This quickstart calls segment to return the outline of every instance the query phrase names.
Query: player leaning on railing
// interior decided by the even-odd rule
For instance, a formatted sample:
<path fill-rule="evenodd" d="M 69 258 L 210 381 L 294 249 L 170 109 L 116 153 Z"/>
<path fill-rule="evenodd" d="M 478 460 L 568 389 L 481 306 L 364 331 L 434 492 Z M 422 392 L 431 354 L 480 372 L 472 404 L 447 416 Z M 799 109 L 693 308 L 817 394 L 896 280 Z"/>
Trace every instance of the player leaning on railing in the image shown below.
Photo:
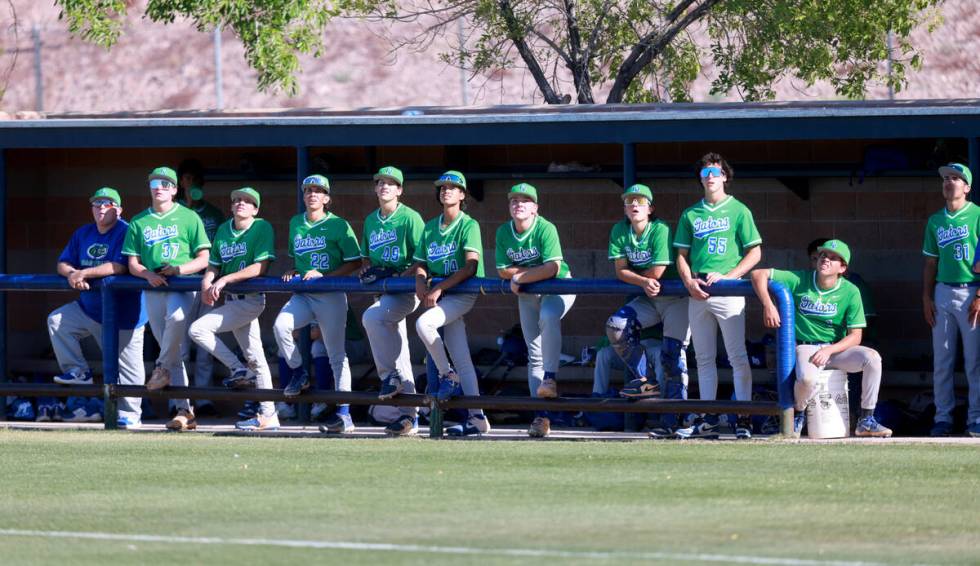
<path fill-rule="evenodd" d="M 862 372 L 861 412 L 854 432 L 856 436 L 891 437 L 892 431 L 877 422 L 873 415 L 877 401 L 882 372 L 882 360 L 877 351 L 861 345 L 863 329 L 867 326 L 859 289 L 843 277 L 851 260 L 850 248 L 841 240 L 829 240 L 818 248 L 818 262 L 815 270 L 787 271 L 776 269 L 756 269 L 750 274 L 756 294 L 763 306 L 763 319 L 767 328 L 778 328 L 781 323 L 778 311 L 769 294 L 768 283 L 769 279 L 785 284 L 793 297 L 795 309 L 796 367 L 797 378 L 794 387 L 795 408 L 794 433 L 799 434 L 805 422 L 806 408 L 816 395 L 818 373 L 823 369 L 836 369 L 851 373 Z"/>
<path fill-rule="evenodd" d="M 310 175 L 302 181 L 303 200 L 306 210 L 290 220 L 288 250 L 296 265 L 281 277 L 286 282 L 298 277 L 307 280 L 328 276 L 333 277 L 351 275 L 360 268 L 360 251 L 356 237 L 349 223 L 329 211 L 332 200 L 329 182 L 323 175 Z M 336 382 L 336 390 L 344 392 L 351 392 L 351 375 L 345 344 L 347 296 L 344 292 L 295 293 L 281 310 L 274 323 L 274 332 L 280 353 L 286 361 L 292 375 L 283 393 L 288 397 L 299 396 L 309 385 L 309 376 L 302 364 L 302 357 L 294 342 L 293 331 L 316 321 L 319 326 Z M 335 415 L 320 427 L 321 432 L 333 432 L 348 433 L 354 430 L 348 405 L 342 404 Z"/>
<path fill-rule="evenodd" d="M 193 340 L 228 367 L 232 374 L 222 383 L 230 389 L 247 388 L 272 389 L 271 375 L 264 351 L 258 319 L 265 307 L 265 293 L 224 293 L 225 304 L 206 313 L 192 324 L 189 333 Z M 209 264 L 201 282 L 201 301 L 206 305 L 214 307 L 226 286 L 264 275 L 271 261 L 275 260 L 275 239 L 272 224 L 257 216 L 262 199 L 256 189 L 245 187 L 231 192 L 231 206 L 232 218 L 217 229 L 210 255 Z M 280 426 L 273 401 L 262 401 L 256 416 L 237 423 L 235 427 L 245 430 L 274 430 Z M 224 332 L 232 332 L 244 355 L 246 363 L 242 362 L 216 335 Z"/>
<path fill-rule="evenodd" d="M 411 276 L 415 273 L 409 269 L 425 224 L 418 212 L 401 202 L 404 178 L 402 171 L 390 165 L 382 168 L 374 175 L 374 190 L 379 206 L 367 216 L 364 223 L 361 246 L 362 265 L 359 274 L 362 283 L 371 283 L 390 276 Z M 410 293 L 386 293 L 379 295 L 363 314 L 362 323 L 369 341 L 378 376 L 381 381 L 380 400 L 389 399 L 401 393 L 416 393 L 409 346 L 406 319 L 420 304 L 419 298 Z M 390 424 L 388 432 L 392 434 L 405 434 L 416 430 L 417 407 L 400 407 L 401 418 Z"/>
<path fill-rule="evenodd" d="M 469 278 L 484 276 L 482 240 L 479 223 L 463 211 L 467 195 L 466 179 L 461 172 L 448 170 L 435 181 L 437 200 L 442 204 L 442 214 L 427 222 L 415 253 L 412 269 L 416 278 L 416 295 L 425 309 L 417 321 L 416 330 L 438 370 L 439 378 L 436 398 L 443 401 L 464 393 L 470 396 L 479 396 L 479 389 L 476 372 L 471 358 L 463 316 L 474 307 L 477 298 L 475 294 L 443 294 L 448 290 Z M 466 423 L 451 428 L 446 432 L 455 436 L 487 433 L 491 428 L 482 409 L 471 409 Z M 433 277 L 445 278 L 437 284 L 430 282 Z M 438 334 L 441 327 L 444 332 L 444 339 Z"/>
<path fill-rule="evenodd" d="M 511 220 L 498 228 L 496 235 L 495 259 L 499 277 L 510 281 L 511 290 L 518 296 L 521 327 L 528 350 L 528 383 L 532 397 L 547 398 L 558 398 L 557 377 L 561 351 L 561 320 L 574 304 L 575 295 L 551 295 L 529 294 L 521 291 L 521 285 L 553 278 L 568 278 L 572 275 L 564 260 L 557 230 L 553 224 L 538 215 L 538 193 L 535 187 L 527 183 L 521 183 L 512 187 L 508 194 L 508 206 Z M 547 412 L 538 411 L 528 431 L 530 437 L 544 437 L 550 433 L 550 418 Z"/>
<path fill-rule="evenodd" d="M 210 245 L 202 222 L 196 213 L 176 202 L 177 178 L 175 171 L 168 167 L 159 167 L 149 174 L 149 188 L 151 192 L 151 207 L 137 215 L 131 221 L 123 248 L 123 254 L 129 256 L 129 270 L 134 276 L 146 279 L 153 288 L 167 287 L 167 277 L 194 274 L 207 267 Z M 172 384 L 182 387 L 187 386 L 187 373 L 181 354 L 181 345 L 187 332 L 196 292 L 169 292 L 150 290 L 144 294 L 150 328 L 160 346 L 160 353 L 150 378 L 146 384 L 147 390 L 157 390 Z M 196 421 L 188 399 L 177 399 L 178 414 L 166 425 L 168 429 L 182 431 L 196 429 Z"/>
<path fill-rule="evenodd" d="M 122 218 L 123 209 L 120 195 L 112 188 L 102 187 L 89 198 L 94 222 L 77 229 L 58 258 L 57 273 L 67 279 L 72 288 L 81 291 L 78 300 L 60 307 L 48 315 L 47 324 L 53 349 L 62 373 L 54 378 L 55 383 L 67 385 L 92 385 L 92 374 L 82 352 L 80 340 L 90 334 L 102 348 L 102 298 L 100 290 L 90 290 L 89 281 L 127 272 L 122 249 L 129 225 Z M 116 294 L 116 312 L 119 331 L 119 384 L 143 386 L 145 378 L 143 349 L 146 318 L 140 291 L 121 291 Z M 141 398 L 122 398 L 118 404 L 119 417 L 117 424 L 120 428 L 139 428 L 141 424 Z M 61 417 L 65 420 L 97 420 L 102 418 L 86 406 Z M 38 420 L 51 420 L 57 417 L 55 407 L 40 404 Z"/>

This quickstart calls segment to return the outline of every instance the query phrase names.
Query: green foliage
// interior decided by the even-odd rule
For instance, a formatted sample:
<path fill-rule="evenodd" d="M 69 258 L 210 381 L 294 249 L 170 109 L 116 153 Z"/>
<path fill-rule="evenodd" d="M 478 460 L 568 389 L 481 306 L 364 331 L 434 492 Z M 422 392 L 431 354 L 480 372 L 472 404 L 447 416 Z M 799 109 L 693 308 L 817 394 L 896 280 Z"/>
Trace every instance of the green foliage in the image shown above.
<path fill-rule="evenodd" d="M 200 32 L 209 32 L 219 26 L 233 30 L 243 43 L 248 64 L 258 72 L 258 89 L 280 88 L 292 96 L 299 92 L 296 76 L 300 70 L 298 54 L 311 54 L 318 57 L 322 52 L 324 31 L 327 24 L 336 13 L 331 2 L 320 0 L 149 0 L 144 16 L 155 22 L 172 23 L 179 18 L 190 19 Z M 108 48 L 118 41 L 127 5 L 126 0 L 55 0 L 62 7 L 62 16 L 68 23 L 69 31 L 83 38 Z"/>
<path fill-rule="evenodd" d="M 861 98 L 873 83 L 886 83 L 897 91 L 905 84 L 907 71 L 922 63 L 908 37 L 923 21 L 930 31 L 939 24 L 938 7 L 944 0 L 334 0 L 149 0 L 144 14 L 153 21 L 168 23 L 187 17 L 203 32 L 219 26 L 233 30 L 243 42 L 247 61 L 259 74 L 259 89 L 281 88 L 293 95 L 297 92 L 298 53 L 321 55 L 327 23 L 335 16 L 381 19 L 403 26 L 416 25 L 417 35 L 406 43 L 425 48 L 436 35 L 448 38 L 452 47 L 441 55 L 442 61 L 487 76 L 521 66 L 529 72 L 547 102 L 561 102 L 563 91 L 579 103 L 594 103 L 594 92 L 608 92 L 605 102 L 666 102 L 691 100 L 691 85 L 706 67 L 713 69 L 711 96 L 734 93 L 747 100 L 773 99 L 775 82 L 791 76 L 809 85 L 828 80 L 840 97 Z M 71 32 L 108 48 L 118 40 L 128 0 L 57 0 Z M 892 73 L 885 71 L 888 31 L 894 36 Z M 468 33 L 459 43 L 454 27 L 461 18 Z"/>

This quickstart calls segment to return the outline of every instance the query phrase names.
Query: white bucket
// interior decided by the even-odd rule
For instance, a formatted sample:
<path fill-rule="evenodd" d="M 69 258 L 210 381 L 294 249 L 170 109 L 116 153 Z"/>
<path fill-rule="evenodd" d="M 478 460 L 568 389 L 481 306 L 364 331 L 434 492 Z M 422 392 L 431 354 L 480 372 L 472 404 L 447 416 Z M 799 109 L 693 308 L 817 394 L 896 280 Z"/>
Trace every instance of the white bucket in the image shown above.
<path fill-rule="evenodd" d="M 808 437 L 816 439 L 841 438 L 849 436 L 849 414 L 847 384 L 847 374 L 840 370 L 823 370 L 818 373 L 816 381 L 817 387 L 813 397 L 807 407 L 807 421 Z"/>

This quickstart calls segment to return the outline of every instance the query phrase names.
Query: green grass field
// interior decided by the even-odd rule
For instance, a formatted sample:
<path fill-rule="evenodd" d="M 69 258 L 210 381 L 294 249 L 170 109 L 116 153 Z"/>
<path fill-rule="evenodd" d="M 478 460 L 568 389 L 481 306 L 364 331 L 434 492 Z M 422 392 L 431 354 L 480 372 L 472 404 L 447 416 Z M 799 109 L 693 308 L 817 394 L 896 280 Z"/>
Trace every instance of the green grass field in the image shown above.
<path fill-rule="evenodd" d="M 887 563 L 980 564 L 980 450 L 975 446 L 928 444 L 798 444 L 787 442 L 440 442 L 421 439 L 371 440 L 298 438 L 249 438 L 225 436 L 65 431 L 0 431 L 0 564 L 47 563 L 232 563 L 481 564 L 538 562 L 572 564 L 656 562 L 665 563 L 829 564 L 834 561 Z M 76 533 L 127 535 L 116 539 L 79 537 Z M 172 537 L 212 537 L 209 544 Z M 301 541 L 278 546 L 261 541 Z M 159 535 L 155 541 L 132 535 Z"/>

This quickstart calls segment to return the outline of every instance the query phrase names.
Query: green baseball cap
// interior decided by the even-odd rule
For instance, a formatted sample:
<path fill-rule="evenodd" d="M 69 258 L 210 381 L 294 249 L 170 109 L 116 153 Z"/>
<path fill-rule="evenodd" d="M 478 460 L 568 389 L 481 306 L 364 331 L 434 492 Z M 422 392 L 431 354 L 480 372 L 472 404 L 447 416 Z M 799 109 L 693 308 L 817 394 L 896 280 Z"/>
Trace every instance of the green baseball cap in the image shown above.
<path fill-rule="evenodd" d="M 940 176 L 952 175 L 960 178 L 964 180 L 966 184 L 972 186 L 972 173 L 968 167 L 959 163 L 949 163 L 949 164 L 938 169 Z"/>
<path fill-rule="evenodd" d="M 204 195 L 203 187 L 198 186 L 192 186 L 189 191 L 189 195 L 192 201 L 198 201 L 202 199 Z"/>
<path fill-rule="evenodd" d="M 537 189 L 532 185 L 522 182 L 512 187 L 508 194 L 508 200 L 514 196 L 519 195 L 528 197 L 538 204 L 538 196 Z"/>
<path fill-rule="evenodd" d="M 392 166 L 384 166 L 373 177 L 374 180 L 385 179 L 389 179 L 396 182 L 399 186 L 403 185 L 403 174 L 401 170 Z"/>
<path fill-rule="evenodd" d="M 170 181 L 175 185 L 178 183 L 176 172 L 171 168 L 163 166 L 155 168 L 150 174 L 148 180 L 160 179 Z"/>
<path fill-rule="evenodd" d="M 625 190 L 621 197 L 624 199 L 630 196 L 642 196 L 646 198 L 650 204 L 653 204 L 653 198 L 651 189 L 647 186 L 643 184 L 633 184 Z"/>
<path fill-rule="evenodd" d="M 258 209 L 261 205 L 261 198 L 259 193 L 254 188 L 248 187 L 242 187 L 242 188 L 231 191 L 231 199 L 235 199 L 237 197 L 243 197 L 252 200 Z"/>
<path fill-rule="evenodd" d="M 121 199 L 119 193 L 115 189 L 108 187 L 102 187 L 95 192 L 90 198 L 90 202 L 100 199 L 108 199 L 114 202 L 117 206 L 121 206 Z"/>
<path fill-rule="evenodd" d="M 465 176 L 460 171 L 450 170 L 442 174 L 433 184 L 438 187 L 446 184 L 450 184 L 458 187 L 466 191 L 467 187 Z"/>
<path fill-rule="evenodd" d="M 330 194 L 330 185 L 328 180 L 324 175 L 315 174 L 306 177 L 302 183 L 302 187 L 310 186 L 314 186 L 322 188 L 326 191 L 327 194 Z"/>
<path fill-rule="evenodd" d="M 846 264 L 850 264 L 851 253 L 848 245 L 842 241 L 837 239 L 833 239 L 826 242 L 817 248 L 817 251 L 825 251 L 836 254 L 842 258 Z"/>

